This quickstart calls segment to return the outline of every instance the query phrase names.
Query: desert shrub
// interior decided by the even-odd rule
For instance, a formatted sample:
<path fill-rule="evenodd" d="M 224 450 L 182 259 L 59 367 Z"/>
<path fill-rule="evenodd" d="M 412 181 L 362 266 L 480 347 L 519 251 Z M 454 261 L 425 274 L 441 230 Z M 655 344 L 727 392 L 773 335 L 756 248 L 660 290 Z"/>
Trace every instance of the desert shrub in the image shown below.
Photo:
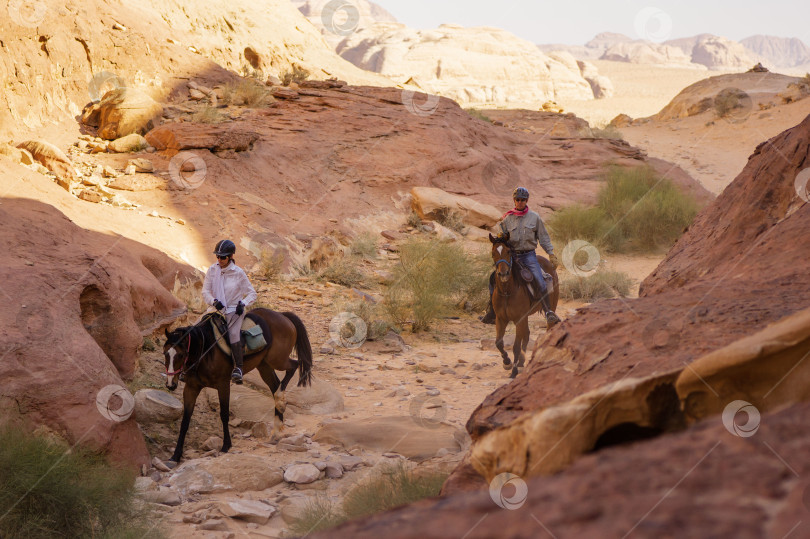
<path fill-rule="evenodd" d="M 272 281 L 280 279 L 286 258 L 284 254 L 281 250 L 275 250 L 263 249 L 261 252 L 261 257 L 259 263 L 259 274 L 264 278 Z"/>
<path fill-rule="evenodd" d="M 742 90 L 730 88 L 732 89 L 724 89 L 714 97 L 714 108 L 716 113 L 719 118 L 724 118 L 731 114 L 735 109 L 744 107 L 743 101 L 746 99 L 746 95 Z"/>
<path fill-rule="evenodd" d="M 361 285 L 365 279 L 365 275 L 360 271 L 359 266 L 361 262 L 357 257 L 347 256 L 349 257 L 341 257 L 334 260 L 318 272 L 318 278 L 347 287 L 355 287 Z"/>
<path fill-rule="evenodd" d="M 298 520 L 290 526 L 290 530 L 297 535 L 305 536 L 311 532 L 333 528 L 346 521 L 376 514 L 430 497 L 438 496 L 448 474 L 436 471 L 419 473 L 406 469 L 403 464 L 384 466 L 377 474 L 358 483 L 348 491 L 341 504 L 335 503 L 323 497 L 317 497 L 309 501 Z"/>
<path fill-rule="evenodd" d="M 448 474 L 436 472 L 418 474 L 403 465 L 399 464 L 383 467 L 379 474 L 359 483 L 346 493 L 342 506 L 344 514 L 350 519 L 354 519 L 378 513 L 426 498 L 438 495 Z"/>
<path fill-rule="evenodd" d="M 350 250 L 352 254 L 368 259 L 375 259 L 377 256 L 377 238 L 374 234 L 366 232 L 359 235 L 353 239 L 350 246 Z"/>
<path fill-rule="evenodd" d="M 407 225 L 418 229 L 422 225 L 422 220 L 420 216 L 414 211 L 409 214 L 406 223 Z"/>
<path fill-rule="evenodd" d="M 620 297 L 627 297 L 630 293 L 633 283 L 632 279 L 626 273 L 608 270 L 599 270 L 594 273 L 585 277 L 574 276 L 562 280 L 560 284 L 560 294 L 563 299 L 577 299 L 591 302 L 598 299 Z"/>
<path fill-rule="evenodd" d="M 134 496 L 134 474 L 108 464 L 100 457 L 84 450 L 28 434 L 17 428 L 0 425 L 0 516 L 0 536 L 8 538 L 71 537 L 127 537 L 160 536 L 159 528 L 150 525 L 148 521 L 151 515 L 137 509 Z"/>
<path fill-rule="evenodd" d="M 466 227 L 463 221 L 464 216 L 461 212 L 443 207 L 436 210 L 436 222 L 456 232 L 462 233 Z"/>
<path fill-rule="evenodd" d="M 191 118 L 192 122 L 211 124 L 221 123 L 227 119 L 227 116 L 215 107 L 209 106 L 205 106 L 192 114 Z"/>
<path fill-rule="evenodd" d="M 142 341 L 141 350 L 149 352 L 158 350 L 155 342 L 152 338 L 148 337 L 144 337 Z"/>
<path fill-rule="evenodd" d="M 223 89 L 223 102 L 228 105 L 243 106 L 254 108 L 261 107 L 273 102 L 275 100 L 265 85 L 253 79 L 247 78 L 243 78 L 237 81 L 227 84 Z"/>
<path fill-rule="evenodd" d="M 621 132 L 614 126 L 608 125 L 603 128 L 595 127 L 591 129 L 592 136 L 595 138 L 607 139 L 622 140 L 623 136 Z"/>
<path fill-rule="evenodd" d="M 310 75 L 309 71 L 301 67 L 297 66 L 293 66 L 291 70 L 286 71 L 281 78 L 283 86 L 289 86 L 293 82 L 300 83 L 308 79 Z"/>
<path fill-rule="evenodd" d="M 389 314 L 396 323 L 413 322 L 413 331 L 428 330 L 435 320 L 470 302 L 478 304 L 486 297 L 488 272 L 491 263 L 487 255 L 467 253 L 461 245 L 441 243 L 425 240 L 413 239 L 400 245 L 400 262 L 394 269 L 394 280 L 387 290 L 384 303 Z"/>
<path fill-rule="evenodd" d="M 324 497 L 316 496 L 309 500 L 298 519 L 290 525 L 290 531 L 297 536 L 305 537 L 311 533 L 332 528 L 346 521 L 347 517 L 342 512 L 338 506 Z"/>
<path fill-rule="evenodd" d="M 387 314 L 381 306 L 362 299 L 354 302 L 337 304 L 336 312 L 350 312 L 361 318 L 366 325 L 366 339 L 373 341 L 382 338 L 393 327 L 387 318 Z M 347 328 L 349 335 L 354 334 L 354 327 Z"/>
<path fill-rule="evenodd" d="M 473 108 L 466 109 L 467 113 L 474 118 L 484 121 L 488 123 L 493 123 L 491 119 L 484 113 L 480 110 Z"/>
<path fill-rule="evenodd" d="M 597 207 L 572 206 L 558 210 L 548 219 L 548 229 L 555 242 L 565 244 L 576 239 L 585 240 L 599 248 L 614 252 L 631 249 L 645 251 L 651 251 L 671 245 L 696 216 L 698 209 L 697 203 L 692 196 L 682 192 L 670 181 L 660 176 L 651 167 L 636 167 L 628 168 L 613 166 L 608 169 L 605 183 L 598 195 Z"/>

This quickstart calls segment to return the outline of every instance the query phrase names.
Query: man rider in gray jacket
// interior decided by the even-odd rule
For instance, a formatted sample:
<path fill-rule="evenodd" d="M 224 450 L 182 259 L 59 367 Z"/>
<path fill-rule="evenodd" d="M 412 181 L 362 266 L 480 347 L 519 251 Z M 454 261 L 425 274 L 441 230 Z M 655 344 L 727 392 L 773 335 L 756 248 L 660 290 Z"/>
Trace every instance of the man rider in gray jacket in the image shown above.
<path fill-rule="evenodd" d="M 503 234 L 509 233 L 509 243 L 514 253 L 516 262 L 531 271 L 535 281 L 541 289 L 541 304 L 549 328 L 562 321 L 551 308 L 548 296 L 548 291 L 541 267 L 537 259 L 535 251 L 539 243 L 547 253 L 554 268 L 558 267 L 558 260 L 553 251 L 552 243 L 541 218 L 537 213 L 528 209 L 529 191 L 523 187 L 517 187 L 513 194 L 515 208 L 505 214 L 500 224 L 501 230 Z M 491 300 L 494 287 L 494 272 L 490 277 L 490 283 L 489 287 L 490 299 L 487 312 L 480 320 L 487 324 L 495 324 L 495 316 Z"/>

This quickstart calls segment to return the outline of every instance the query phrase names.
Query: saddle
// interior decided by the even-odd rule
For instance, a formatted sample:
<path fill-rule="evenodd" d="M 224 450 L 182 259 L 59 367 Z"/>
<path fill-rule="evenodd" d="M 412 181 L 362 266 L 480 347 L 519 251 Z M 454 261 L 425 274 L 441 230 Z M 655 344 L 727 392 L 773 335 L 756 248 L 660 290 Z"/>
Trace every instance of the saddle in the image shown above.
<path fill-rule="evenodd" d="M 272 342 L 272 336 L 265 322 L 255 315 L 248 313 L 243 320 L 241 328 L 241 341 L 245 356 L 259 352 L 267 348 Z M 218 312 L 212 312 L 203 316 L 201 322 L 207 322 L 211 324 L 217 344 L 221 351 L 227 355 L 231 355 L 231 349 L 227 335 L 227 321 L 224 315 Z"/>
<path fill-rule="evenodd" d="M 530 270 L 517 262 L 517 265 L 519 269 L 518 274 L 521 280 L 526 287 L 533 302 L 541 300 L 541 288 L 535 281 L 534 276 Z M 541 275 L 545 282 L 547 291 L 550 292 L 553 288 L 553 279 L 551 275 L 547 273 L 541 268 Z"/>

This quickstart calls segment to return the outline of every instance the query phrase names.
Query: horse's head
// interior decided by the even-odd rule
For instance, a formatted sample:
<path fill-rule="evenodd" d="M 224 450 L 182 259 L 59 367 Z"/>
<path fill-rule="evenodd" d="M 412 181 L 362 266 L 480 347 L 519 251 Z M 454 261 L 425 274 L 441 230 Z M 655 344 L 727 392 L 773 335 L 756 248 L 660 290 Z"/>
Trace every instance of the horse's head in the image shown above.
<path fill-rule="evenodd" d="M 506 234 L 495 237 L 489 234 L 489 238 L 492 244 L 492 255 L 497 275 L 504 283 L 508 281 L 511 275 L 512 257 L 511 249 L 508 244 L 509 238 L 508 231 Z"/>
<path fill-rule="evenodd" d="M 177 376 L 182 370 L 188 358 L 191 338 L 189 328 L 179 328 L 169 332 L 165 329 L 166 341 L 163 348 L 167 378 L 166 379 L 166 386 L 170 391 L 174 391 L 178 385 Z"/>

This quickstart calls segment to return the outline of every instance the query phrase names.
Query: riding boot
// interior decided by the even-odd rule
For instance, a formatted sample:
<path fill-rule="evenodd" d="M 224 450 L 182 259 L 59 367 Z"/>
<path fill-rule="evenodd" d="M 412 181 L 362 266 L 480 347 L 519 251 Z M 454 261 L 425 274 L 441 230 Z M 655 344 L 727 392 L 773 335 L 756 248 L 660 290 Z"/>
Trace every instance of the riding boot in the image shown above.
<path fill-rule="evenodd" d="M 490 276 L 489 283 L 489 299 L 487 308 L 487 312 L 481 317 L 479 319 L 482 323 L 487 324 L 495 324 L 496 320 L 496 317 L 492 303 L 492 297 L 494 289 L 494 280 L 495 276 L 493 271 Z"/>
<path fill-rule="evenodd" d="M 541 302 L 543 309 L 544 314 L 546 318 L 547 324 L 548 329 L 561 322 L 561 320 L 551 308 L 548 297 L 548 294 L 543 294 L 541 298 Z"/>
<path fill-rule="evenodd" d="M 233 343 L 230 345 L 234 364 L 233 372 L 231 377 L 233 382 L 240 385 L 243 383 L 242 378 L 243 374 L 242 370 L 243 366 L 243 351 L 241 342 L 237 343 Z"/>

